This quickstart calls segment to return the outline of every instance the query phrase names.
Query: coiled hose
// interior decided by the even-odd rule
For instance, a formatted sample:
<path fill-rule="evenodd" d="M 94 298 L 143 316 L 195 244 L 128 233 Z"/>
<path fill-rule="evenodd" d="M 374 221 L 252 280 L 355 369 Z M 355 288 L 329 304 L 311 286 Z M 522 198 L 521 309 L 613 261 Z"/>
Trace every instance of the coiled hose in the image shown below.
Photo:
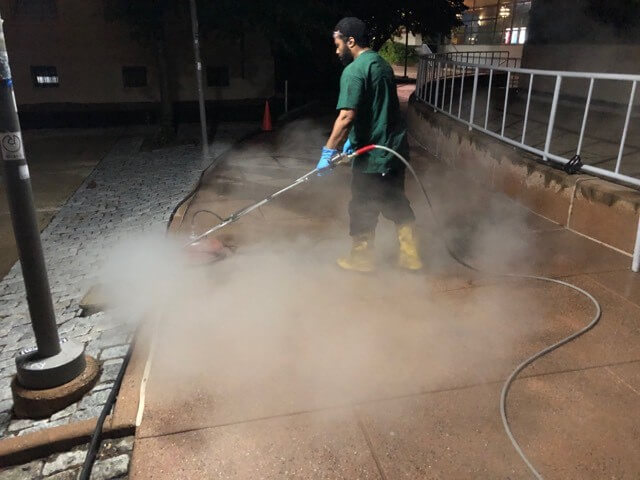
<path fill-rule="evenodd" d="M 518 365 L 509 376 L 503 385 L 500 398 L 500 413 L 504 429 L 513 446 L 535 478 L 539 480 L 543 478 L 526 455 L 513 434 L 509 422 L 507 411 L 507 399 L 510 388 L 518 376 L 525 368 L 544 356 L 579 337 L 595 327 L 601 318 L 602 312 L 601 306 L 591 293 L 571 283 L 543 276 L 519 274 L 506 274 L 484 271 L 471 265 L 457 256 L 454 250 L 450 247 L 426 189 L 416 172 L 407 160 L 397 152 L 387 147 L 379 145 L 369 145 L 356 151 L 353 156 L 359 155 L 375 149 L 383 150 L 392 154 L 404 164 L 418 184 L 427 203 L 438 232 L 450 256 L 458 263 L 468 269 L 498 277 L 517 278 L 552 283 L 571 289 L 581 294 L 593 303 L 595 312 L 591 322 L 581 329 L 553 344 L 546 347 L 528 358 Z"/>

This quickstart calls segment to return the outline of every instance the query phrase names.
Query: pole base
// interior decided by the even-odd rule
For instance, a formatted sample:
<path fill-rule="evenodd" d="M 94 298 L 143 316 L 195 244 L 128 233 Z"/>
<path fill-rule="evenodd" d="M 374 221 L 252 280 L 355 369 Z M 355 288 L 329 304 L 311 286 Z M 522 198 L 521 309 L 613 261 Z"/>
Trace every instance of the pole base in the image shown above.
<path fill-rule="evenodd" d="M 44 358 L 39 357 L 37 349 L 30 349 L 21 351 L 16 358 L 17 380 L 22 387 L 33 390 L 54 388 L 70 382 L 77 377 L 85 370 L 86 364 L 84 354 L 84 346 L 64 339 L 60 343 L 61 351 L 56 355 Z"/>
<path fill-rule="evenodd" d="M 33 419 L 46 418 L 78 401 L 95 386 L 101 373 L 100 364 L 93 357 L 85 356 L 85 362 L 86 366 L 79 376 L 68 383 L 51 389 L 30 389 L 22 387 L 15 376 L 11 383 L 11 387 L 13 399 L 13 413 L 16 418 L 29 418 Z"/>

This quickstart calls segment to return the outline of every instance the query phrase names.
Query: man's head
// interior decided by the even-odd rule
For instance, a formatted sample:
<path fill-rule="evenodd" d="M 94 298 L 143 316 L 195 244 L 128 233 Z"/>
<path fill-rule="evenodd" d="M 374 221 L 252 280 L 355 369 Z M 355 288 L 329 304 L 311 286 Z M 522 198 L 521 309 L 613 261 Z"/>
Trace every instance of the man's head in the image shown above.
<path fill-rule="evenodd" d="M 361 20 L 355 17 L 346 17 L 339 21 L 334 30 L 333 36 L 336 48 L 336 53 L 344 65 L 350 63 L 359 53 L 362 49 L 369 47 L 369 38 L 366 24 Z"/>

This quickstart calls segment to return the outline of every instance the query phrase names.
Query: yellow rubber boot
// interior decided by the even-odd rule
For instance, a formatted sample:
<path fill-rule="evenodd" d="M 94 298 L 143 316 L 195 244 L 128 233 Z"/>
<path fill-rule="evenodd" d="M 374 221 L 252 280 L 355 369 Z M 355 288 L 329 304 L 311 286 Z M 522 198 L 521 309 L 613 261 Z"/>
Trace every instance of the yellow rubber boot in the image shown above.
<path fill-rule="evenodd" d="M 418 250 L 418 244 L 413 222 L 406 224 L 397 225 L 397 230 L 399 245 L 398 265 L 402 268 L 414 271 L 422 269 L 423 265 Z"/>
<path fill-rule="evenodd" d="M 346 270 L 367 273 L 375 270 L 375 263 L 373 245 L 374 247 L 374 235 L 372 232 L 352 237 L 354 238 L 350 255 L 338 259 L 337 262 L 338 266 Z"/>

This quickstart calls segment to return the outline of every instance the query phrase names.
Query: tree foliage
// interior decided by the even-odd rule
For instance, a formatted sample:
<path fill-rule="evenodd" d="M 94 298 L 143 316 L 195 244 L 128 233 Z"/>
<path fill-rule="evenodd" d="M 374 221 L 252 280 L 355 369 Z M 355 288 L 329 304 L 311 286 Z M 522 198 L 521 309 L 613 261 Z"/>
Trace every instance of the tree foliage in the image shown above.
<path fill-rule="evenodd" d="M 405 26 L 413 33 L 432 38 L 450 34 L 452 27 L 459 25 L 458 15 L 465 10 L 464 0 L 423 0 L 419 1 L 403 0 L 307 0 L 303 2 L 295 0 L 199 0 L 199 14 L 203 30 L 220 35 L 237 36 L 244 32 L 261 32 L 270 44 L 276 63 L 276 80 L 278 84 L 288 77 L 307 83 L 310 89 L 314 83 L 326 82 L 327 76 L 337 73 L 339 67 L 335 58 L 332 37 L 333 28 L 343 16 L 356 16 L 365 21 L 370 28 L 372 47 L 378 51 L 400 26 Z"/>
<path fill-rule="evenodd" d="M 235 39 L 242 38 L 244 34 L 260 33 L 269 44 L 275 61 L 276 83 L 280 86 L 284 79 L 295 80 L 298 86 L 309 89 L 320 87 L 337 74 L 339 67 L 335 57 L 332 36 L 333 27 L 343 16 L 356 16 L 367 22 L 372 36 L 372 47 L 378 50 L 400 26 L 405 26 L 413 33 L 433 38 L 449 34 L 452 28 L 460 23 L 456 16 L 466 9 L 462 0 L 278 0 L 197 0 L 199 21 L 203 34 Z M 105 0 L 107 14 L 115 20 L 126 22 L 137 40 L 153 45 L 158 56 L 163 100 L 163 119 L 169 115 L 170 92 L 166 58 L 168 26 L 171 22 L 181 21 L 188 22 L 189 0 Z"/>
<path fill-rule="evenodd" d="M 344 7 L 342 13 L 347 13 L 360 18 L 366 22 L 369 27 L 372 37 L 372 48 L 378 50 L 393 34 L 401 26 L 407 27 L 410 32 L 433 38 L 449 35 L 453 27 L 460 25 L 457 15 L 463 12 L 466 8 L 463 0 L 425 0 L 421 1 L 401 0 L 397 1 L 381 0 L 374 1 L 366 0 L 352 0 L 341 3 Z"/>

